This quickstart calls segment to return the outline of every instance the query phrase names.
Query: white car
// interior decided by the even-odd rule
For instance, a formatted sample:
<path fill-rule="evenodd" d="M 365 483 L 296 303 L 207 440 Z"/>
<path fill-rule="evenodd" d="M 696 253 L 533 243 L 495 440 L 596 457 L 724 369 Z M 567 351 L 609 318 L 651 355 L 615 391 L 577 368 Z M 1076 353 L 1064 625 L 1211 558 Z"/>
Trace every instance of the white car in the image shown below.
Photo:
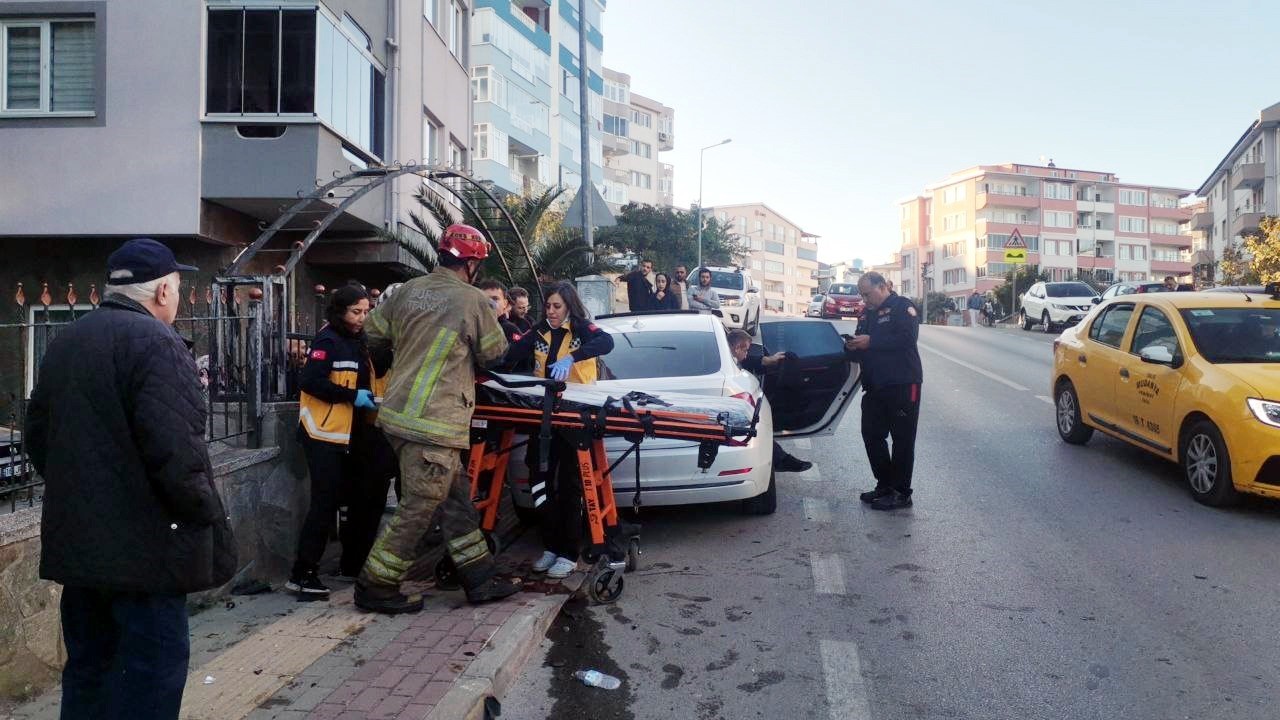
<path fill-rule="evenodd" d="M 1044 333 L 1050 333 L 1059 328 L 1076 324 L 1088 314 L 1100 300 L 1096 291 L 1085 283 L 1076 281 L 1066 282 L 1036 282 L 1021 298 L 1020 322 L 1023 330 L 1030 330 L 1033 325 L 1040 324 Z"/>
<path fill-rule="evenodd" d="M 711 271 L 712 277 L 711 285 L 719 297 L 723 323 L 726 328 L 744 330 L 753 336 L 757 335 L 761 314 L 761 303 L 759 291 L 748 271 L 735 267 L 722 267 L 708 266 L 707 270 Z M 691 281 L 697 283 L 696 275 Z"/>
<path fill-rule="evenodd" d="M 756 436 L 743 446 L 721 446 L 710 469 L 698 469 L 698 442 L 647 437 L 640 446 L 641 504 L 648 506 L 740 501 L 748 514 L 771 514 L 777 505 L 772 461 L 774 437 L 804 437 L 833 434 L 857 388 L 859 367 L 844 360 L 843 341 L 831 323 L 799 320 L 765 322 L 760 328 L 768 351 L 794 351 L 781 372 L 767 375 L 763 388 L 755 375 L 738 367 L 718 319 L 709 314 L 682 312 L 666 314 L 623 314 L 600 317 L 596 323 L 614 336 L 615 350 L 602 358 L 607 372 L 595 387 L 617 391 L 617 397 L 634 390 L 741 397 L 762 405 Z M 619 507 L 631 505 L 636 476 L 635 453 L 617 463 L 631 445 L 623 437 L 611 437 L 604 441 L 610 464 L 618 463 L 611 476 Z M 522 510 L 533 508 L 523 448 L 513 451 L 508 469 L 515 505 Z"/>

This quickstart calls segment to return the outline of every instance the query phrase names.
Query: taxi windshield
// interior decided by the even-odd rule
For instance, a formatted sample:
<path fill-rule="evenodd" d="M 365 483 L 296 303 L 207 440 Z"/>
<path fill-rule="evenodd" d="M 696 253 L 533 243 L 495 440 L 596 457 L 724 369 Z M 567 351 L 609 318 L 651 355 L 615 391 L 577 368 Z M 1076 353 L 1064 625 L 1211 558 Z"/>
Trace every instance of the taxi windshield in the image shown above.
<path fill-rule="evenodd" d="M 1256 308 L 1193 308 L 1180 310 L 1187 327 L 1198 350 L 1210 363 L 1280 363 L 1280 309 Z"/>

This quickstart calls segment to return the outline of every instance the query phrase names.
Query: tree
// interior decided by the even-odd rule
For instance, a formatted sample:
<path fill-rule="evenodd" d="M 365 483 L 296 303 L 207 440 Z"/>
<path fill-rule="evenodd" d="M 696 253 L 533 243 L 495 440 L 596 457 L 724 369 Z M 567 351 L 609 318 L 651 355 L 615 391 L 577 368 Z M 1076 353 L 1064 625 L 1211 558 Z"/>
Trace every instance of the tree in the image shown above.
<path fill-rule="evenodd" d="M 1249 258 L 1241 244 L 1232 239 L 1228 239 L 1222 251 L 1222 256 L 1217 265 L 1218 281 L 1223 285 L 1241 285 L 1256 282 Z"/>
<path fill-rule="evenodd" d="M 1040 281 L 1046 281 L 1050 278 L 1046 272 L 1040 271 L 1038 265 L 1019 265 L 1015 270 L 1011 270 L 1005 274 L 1004 283 L 994 289 L 995 296 L 1006 313 L 1013 314 L 1018 310 L 1014 303 L 1013 287 L 1015 279 L 1019 298 L 1033 284 Z"/>
<path fill-rule="evenodd" d="M 1238 284 L 1267 284 L 1280 281 L 1280 217 L 1268 216 L 1261 221 L 1258 233 L 1247 236 L 1244 240 L 1244 249 L 1251 257 L 1245 281 Z"/>
<path fill-rule="evenodd" d="M 597 252 L 611 251 L 618 254 L 630 254 L 653 261 L 656 270 L 670 272 L 676 265 L 684 265 L 692 270 L 698 258 L 697 213 L 680 209 L 631 203 L 623 207 L 617 218 L 617 225 L 599 230 L 596 235 Z M 712 216 L 703 216 L 702 251 L 704 265 L 731 265 L 747 254 L 748 249 L 744 240 Z"/>

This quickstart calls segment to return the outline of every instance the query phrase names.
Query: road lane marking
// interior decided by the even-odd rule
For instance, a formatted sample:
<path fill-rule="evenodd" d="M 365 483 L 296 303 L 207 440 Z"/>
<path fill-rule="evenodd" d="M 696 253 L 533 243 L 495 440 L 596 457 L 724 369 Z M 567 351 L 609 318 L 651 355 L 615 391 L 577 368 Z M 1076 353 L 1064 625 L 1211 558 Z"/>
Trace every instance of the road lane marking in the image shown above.
<path fill-rule="evenodd" d="M 871 720 L 871 714 L 856 643 L 822 639 L 820 643 L 820 648 L 830 720 Z"/>
<path fill-rule="evenodd" d="M 789 442 L 795 449 L 804 450 L 810 450 L 812 447 L 811 442 L 809 438 L 800 438 L 792 439 L 783 437 L 781 438 L 776 438 L 781 442 Z"/>
<path fill-rule="evenodd" d="M 1054 403 L 1053 399 L 1047 396 L 1041 395 L 1036 395 L 1036 398 L 1040 400 L 1049 404 L 1053 405 Z"/>
<path fill-rule="evenodd" d="M 819 523 L 829 523 L 831 520 L 831 512 L 829 504 L 827 500 L 816 498 L 807 497 L 802 500 L 806 520 Z"/>
<path fill-rule="evenodd" d="M 814 579 L 815 592 L 819 594 L 838 595 L 846 595 L 846 588 L 843 569 L 843 562 L 839 554 L 810 553 L 811 568 Z"/>
<path fill-rule="evenodd" d="M 1013 382 L 985 369 L 964 361 L 949 356 L 936 349 L 922 344 L 918 344 L 919 348 L 925 350 L 942 358 L 966 368 L 1018 391 L 1025 392 L 1029 392 L 1029 388 Z"/>

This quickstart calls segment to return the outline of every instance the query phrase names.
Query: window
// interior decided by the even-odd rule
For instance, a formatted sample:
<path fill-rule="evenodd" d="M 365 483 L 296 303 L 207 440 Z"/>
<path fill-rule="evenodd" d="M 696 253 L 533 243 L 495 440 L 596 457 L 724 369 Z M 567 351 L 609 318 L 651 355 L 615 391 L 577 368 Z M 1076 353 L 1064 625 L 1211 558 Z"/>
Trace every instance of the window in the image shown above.
<path fill-rule="evenodd" d="M 1142 245 L 1118 244 L 1118 260 L 1146 260 L 1147 256 L 1147 247 Z"/>
<path fill-rule="evenodd" d="M 631 113 L 631 118 L 632 122 L 641 127 L 650 128 L 652 127 L 652 115 L 643 111 L 633 109 Z"/>
<path fill-rule="evenodd" d="M 764 240 L 764 248 L 766 252 L 772 253 L 780 255 L 785 255 L 786 248 L 785 244 L 770 240 Z"/>
<path fill-rule="evenodd" d="M 1177 197 L 1168 195 L 1157 194 L 1152 193 L 1150 203 L 1152 207 L 1156 207 L 1173 209 L 1179 206 Z"/>
<path fill-rule="evenodd" d="M 454 56 L 466 64 L 463 56 L 464 40 L 464 16 L 463 11 L 457 0 L 447 0 L 447 8 L 449 25 L 447 37 L 450 51 Z"/>
<path fill-rule="evenodd" d="M 451 141 L 450 146 L 450 166 L 459 169 L 467 169 L 466 156 L 466 150 L 462 146 L 455 142 Z"/>
<path fill-rule="evenodd" d="M 509 135 L 490 123 L 479 123 L 474 126 L 473 135 L 473 160 L 490 160 L 505 166 L 509 161 Z"/>
<path fill-rule="evenodd" d="M 633 154 L 639 157 L 648 159 L 652 157 L 652 145 L 636 140 L 631 140 L 631 150 Z"/>
<path fill-rule="evenodd" d="M 471 36 L 477 44 L 491 44 L 510 58 L 512 72 L 531 83 L 540 80 L 549 85 L 553 85 L 549 55 L 542 52 L 527 38 L 514 27 L 504 20 L 497 18 L 492 8 L 480 8 L 474 12 Z M 574 85 L 573 102 L 577 102 L 576 85 Z"/>
<path fill-rule="evenodd" d="M 619 117 L 605 113 L 603 120 L 603 126 L 604 132 L 623 137 L 628 136 L 628 119 Z"/>
<path fill-rule="evenodd" d="M 1045 182 L 1043 185 L 1043 197 L 1051 199 L 1072 200 L 1073 198 L 1070 184 L 1060 183 Z"/>
<path fill-rule="evenodd" d="M 635 171 L 631 171 L 630 176 L 630 185 L 643 189 L 651 189 L 652 185 L 652 175 Z"/>
<path fill-rule="evenodd" d="M 965 200 L 966 195 L 966 186 L 963 184 L 949 186 L 943 190 L 942 199 L 943 204 L 949 204 Z"/>
<path fill-rule="evenodd" d="M 1119 219 L 1119 231 L 1133 233 L 1145 233 L 1147 228 L 1147 218 L 1122 216 Z"/>
<path fill-rule="evenodd" d="M 963 213 L 956 213 L 943 217 L 943 231 L 945 232 L 962 229 L 966 226 L 966 215 Z"/>
<path fill-rule="evenodd" d="M 1127 327 L 1134 311 L 1134 306 L 1130 304 L 1114 305 L 1106 309 L 1095 318 L 1089 330 L 1089 337 L 1094 341 L 1119 349 Z"/>
<path fill-rule="evenodd" d="M 1153 307 L 1145 307 L 1140 317 L 1130 347 L 1130 353 L 1134 355 L 1140 355 L 1142 350 L 1153 347 L 1163 347 L 1169 350 L 1176 364 L 1181 364 L 1181 353 L 1174 328 L 1172 324 L 1164 313 Z"/>
<path fill-rule="evenodd" d="M 1048 256 L 1058 257 L 1061 256 L 1069 256 L 1073 255 L 1073 240 L 1065 240 L 1045 239 L 1043 244 L 1044 246 L 1043 255 Z"/>
<path fill-rule="evenodd" d="M 710 375 L 721 370 L 721 359 L 716 333 L 701 331 L 643 331 L 614 334 L 614 348 L 603 360 L 615 379 L 624 380 Z"/>
<path fill-rule="evenodd" d="M 90 20 L 14 20 L 0 21 L 0 114 L 87 114 L 95 111 L 96 47 L 94 22 Z"/>
<path fill-rule="evenodd" d="M 438 27 L 438 11 L 437 4 L 438 0 L 423 0 L 423 14 L 425 19 L 434 27 Z"/>
<path fill-rule="evenodd" d="M 1044 217 L 1043 225 L 1046 227 L 1065 228 L 1074 228 L 1075 224 L 1074 213 L 1069 211 L 1044 211 L 1043 215 Z"/>
<path fill-rule="evenodd" d="M 1002 250 L 1011 236 L 1007 234 L 988 234 L 986 237 L 986 248 L 993 250 Z M 1030 252 L 1039 252 L 1040 248 L 1040 240 L 1038 235 L 1023 235 L 1022 238 Z"/>
<path fill-rule="evenodd" d="M 1147 196 L 1146 190 L 1125 189 L 1119 189 L 1119 204 L 1133 206 L 1144 206 L 1148 205 Z"/>
<path fill-rule="evenodd" d="M 671 178 L 664 177 L 659 179 L 659 192 L 665 194 L 673 194 L 673 183 Z"/>
<path fill-rule="evenodd" d="M 208 38 L 206 112 L 213 114 L 311 114 L 316 112 L 317 60 L 331 70 L 336 61 L 342 65 L 341 92 L 347 93 L 348 78 L 356 94 L 374 80 L 367 75 L 373 66 L 366 59 L 362 68 L 364 37 L 357 50 L 349 30 L 337 28 L 330 19 L 310 10 L 211 10 L 208 19 Z M 330 43 L 320 48 L 318 29 Z M 335 90 L 330 86 L 323 89 L 331 93 Z M 335 37 L 341 39 L 341 44 L 333 43 Z"/>
<path fill-rule="evenodd" d="M 764 260 L 764 271 L 768 273 L 777 274 L 785 274 L 785 267 L 782 262 L 770 260 Z"/>
<path fill-rule="evenodd" d="M 1011 224 L 1029 224 L 1029 215 L 1026 211 L 993 209 L 987 212 L 989 219 L 993 222 Z"/>
<path fill-rule="evenodd" d="M 605 79 L 603 96 L 606 100 L 625 105 L 630 103 L 629 87 L 626 85 L 613 80 Z M 576 56 L 577 52 L 577 44 L 571 50 Z"/>
<path fill-rule="evenodd" d="M 1178 224 L 1174 222 L 1165 220 L 1152 220 L 1151 225 L 1151 232 L 1156 234 L 1171 235 L 1175 235 L 1179 234 L 1178 229 Z"/>
<path fill-rule="evenodd" d="M 803 248 L 797 248 L 796 255 L 798 259 L 814 261 L 817 261 L 817 251 L 815 250 Z"/>
<path fill-rule="evenodd" d="M 473 102 L 491 102 L 504 109 L 508 108 L 507 96 L 508 86 L 506 78 L 494 72 L 491 66 L 479 66 L 472 68 L 472 96 Z"/>
<path fill-rule="evenodd" d="M 961 284 L 967 282 L 967 271 L 964 267 L 958 269 L 946 270 L 943 274 L 943 284 L 948 285 Z"/>
<path fill-rule="evenodd" d="M 1175 247 L 1163 246 L 1152 246 L 1151 251 L 1151 259 L 1156 261 L 1171 262 L 1179 262 L 1183 260 L 1179 249 Z"/>
<path fill-rule="evenodd" d="M 434 165 L 439 160 L 439 146 L 442 128 L 430 118 L 424 118 L 423 145 L 423 151 L 427 164 Z"/>

